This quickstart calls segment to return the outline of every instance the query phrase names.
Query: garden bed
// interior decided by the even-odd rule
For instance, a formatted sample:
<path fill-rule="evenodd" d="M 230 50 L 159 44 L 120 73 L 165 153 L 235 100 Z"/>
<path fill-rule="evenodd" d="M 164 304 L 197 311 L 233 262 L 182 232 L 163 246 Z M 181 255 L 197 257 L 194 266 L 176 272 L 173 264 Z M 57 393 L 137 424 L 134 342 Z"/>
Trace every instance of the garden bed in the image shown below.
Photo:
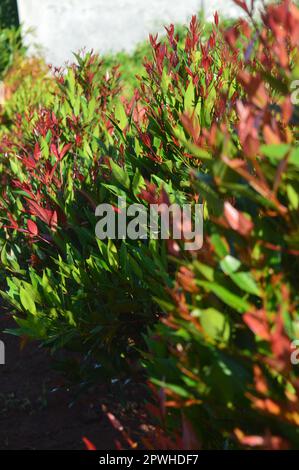
<path fill-rule="evenodd" d="M 215 12 L 213 23 L 206 24 L 193 15 L 188 28 L 167 27 L 165 37 L 151 36 L 141 68 L 140 55 L 101 58 L 93 52 L 75 53 L 74 62 L 63 70 L 47 69 L 40 58 L 28 60 L 22 48 L 6 55 L 2 72 L 10 93 L 0 114 L 0 260 L 1 295 L 14 322 L 9 331 L 20 338 L 22 356 L 13 337 L 8 342 L 10 360 L 4 368 L 3 420 L 22 420 L 17 432 L 8 428 L 7 446 L 20 445 L 23 430 L 31 437 L 26 445 L 56 447 L 82 445 L 80 440 L 86 431 L 88 448 L 111 446 L 114 434 L 107 429 L 106 416 L 119 433 L 120 447 L 159 449 L 294 449 L 299 447 L 299 306 L 298 283 L 299 255 L 299 10 L 288 0 L 265 7 L 261 19 L 256 20 L 253 2 L 236 1 L 247 17 L 227 26 Z M 155 229 L 148 219 L 152 211 L 169 223 Z M 138 77 L 122 72 L 133 61 Z M 9 34 L 9 43 L 14 51 L 20 35 Z M 61 378 L 50 369 L 51 360 L 61 372 Z M 122 68 L 115 63 L 119 57 L 125 57 Z M 46 425 L 38 436 L 38 426 L 44 421 Z"/>

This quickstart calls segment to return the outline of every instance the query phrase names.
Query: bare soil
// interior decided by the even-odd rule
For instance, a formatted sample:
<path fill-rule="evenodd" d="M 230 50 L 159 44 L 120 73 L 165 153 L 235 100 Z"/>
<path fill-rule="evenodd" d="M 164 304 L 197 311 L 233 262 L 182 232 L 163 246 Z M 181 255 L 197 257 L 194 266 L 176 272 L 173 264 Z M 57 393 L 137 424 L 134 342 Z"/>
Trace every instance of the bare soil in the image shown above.
<path fill-rule="evenodd" d="M 18 450 L 25 449 L 48 450 L 59 450 L 86 449 L 81 437 L 86 436 L 100 450 L 110 450 L 116 448 L 116 441 L 120 440 L 120 434 L 111 424 L 102 409 L 103 403 L 115 414 L 121 415 L 126 429 L 131 428 L 135 434 L 142 421 L 142 416 L 136 407 L 133 413 L 125 410 L 121 399 L 117 404 L 108 387 L 99 387 L 90 394 L 75 400 L 72 407 L 73 397 L 73 391 L 63 386 L 61 375 L 52 369 L 52 358 L 46 351 L 39 348 L 37 344 L 29 344 L 21 351 L 19 337 L 1 333 L 4 329 L 12 326 L 11 320 L 2 317 L 0 324 L 0 339 L 5 342 L 6 352 L 6 365 L 0 365 L 0 450 Z"/>

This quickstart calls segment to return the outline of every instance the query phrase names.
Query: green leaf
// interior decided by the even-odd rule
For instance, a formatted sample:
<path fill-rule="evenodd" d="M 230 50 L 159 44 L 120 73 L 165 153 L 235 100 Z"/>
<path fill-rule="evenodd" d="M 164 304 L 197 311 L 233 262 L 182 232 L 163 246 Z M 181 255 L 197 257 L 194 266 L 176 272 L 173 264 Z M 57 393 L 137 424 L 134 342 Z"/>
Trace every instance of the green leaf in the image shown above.
<path fill-rule="evenodd" d="M 249 272 L 239 272 L 237 273 L 232 273 L 231 272 L 230 277 L 239 288 L 244 291 L 250 294 L 256 295 L 257 296 L 261 296 L 261 292 L 256 283 Z"/>
<path fill-rule="evenodd" d="M 118 254 L 117 249 L 115 245 L 111 239 L 108 239 L 107 254 L 109 265 L 115 268 L 119 267 L 118 266 Z"/>
<path fill-rule="evenodd" d="M 165 313 L 169 313 L 173 311 L 174 311 L 175 307 L 171 303 L 166 301 L 162 299 L 156 298 L 158 297 L 153 297 L 153 299 L 162 309 Z"/>
<path fill-rule="evenodd" d="M 138 168 L 137 168 L 133 178 L 132 185 L 132 189 L 135 196 L 138 196 L 139 192 L 140 194 L 141 189 L 145 187 L 145 184 L 144 179 L 141 174 Z"/>
<path fill-rule="evenodd" d="M 274 74 L 261 70 L 261 74 L 265 81 L 269 83 L 271 87 L 272 88 L 273 88 L 284 95 L 288 95 L 289 91 L 289 86 L 286 82 L 284 78 L 281 74 L 278 78 L 274 76 Z"/>
<path fill-rule="evenodd" d="M 198 261 L 195 261 L 194 263 L 194 267 L 196 270 L 198 272 L 204 276 L 208 281 L 213 281 L 214 279 L 214 272 L 213 268 Z"/>
<path fill-rule="evenodd" d="M 169 86 L 171 82 L 171 79 L 167 72 L 167 69 L 165 68 L 163 68 L 161 82 L 161 87 L 164 94 L 167 94 Z"/>
<path fill-rule="evenodd" d="M 178 395 L 186 398 L 190 398 L 190 392 L 182 387 L 175 384 L 171 384 L 163 382 L 164 381 L 159 380 L 152 378 L 154 379 L 151 379 L 152 382 L 160 387 L 168 389 L 172 391 Z"/>
<path fill-rule="evenodd" d="M 10 158 L 9 162 L 11 167 L 12 172 L 17 175 L 20 175 L 21 168 L 20 167 L 19 161 L 16 159 Z"/>
<path fill-rule="evenodd" d="M 289 162 L 296 166 L 299 166 L 299 148 L 298 148 L 291 150 L 291 156 L 290 154 Z"/>
<path fill-rule="evenodd" d="M 221 339 L 225 341 L 229 340 L 230 332 L 230 327 L 228 322 L 226 318 L 222 313 L 217 310 L 213 308 L 209 308 L 201 311 L 200 320 L 202 326 L 207 334 L 213 339 Z"/>
<path fill-rule="evenodd" d="M 262 145 L 260 148 L 262 154 L 269 158 L 273 160 L 280 160 L 284 158 L 289 150 L 290 150 L 290 145 L 288 144 L 271 144 L 267 145 Z"/>
<path fill-rule="evenodd" d="M 127 126 L 128 122 L 127 116 L 125 112 L 124 108 L 120 100 L 117 100 L 116 106 L 115 109 L 115 117 L 116 119 L 119 123 L 119 127 L 122 131 Z"/>
<path fill-rule="evenodd" d="M 35 302 L 34 302 L 32 294 L 22 287 L 20 289 L 20 300 L 23 307 L 29 312 L 33 315 L 37 314 L 36 313 L 36 309 Z"/>
<path fill-rule="evenodd" d="M 292 209 L 297 210 L 299 206 L 299 196 L 297 192 L 292 185 L 288 184 L 286 187 L 287 193 L 290 203 Z"/>
<path fill-rule="evenodd" d="M 2 262 L 3 266 L 7 266 L 8 262 L 7 257 L 7 253 L 6 248 L 7 244 L 5 243 L 2 248 L 1 251 L 1 264 Z"/>
<path fill-rule="evenodd" d="M 204 148 L 200 147 L 189 140 L 183 139 L 181 139 L 182 143 L 184 144 L 191 154 L 192 154 L 197 158 L 204 160 L 210 160 L 212 159 L 212 155 L 206 150 Z"/>
<path fill-rule="evenodd" d="M 220 266 L 222 270 L 225 274 L 229 274 L 233 273 L 237 271 L 241 264 L 241 262 L 237 259 L 231 256 L 232 255 L 228 255 L 220 262 Z"/>
<path fill-rule="evenodd" d="M 185 93 L 184 100 L 184 108 L 186 112 L 192 112 L 192 111 L 194 107 L 195 91 L 194 86 L 192 82 L 192 80 L 190 80 L 190 82 Z"/>
<path fill-rule="evenodd" d="M 226 240 L 225 240 L 218 234 L 216 233 L 211 236 L 211 241 L 213 245 L 218 256 L 221 258 L 225 257 L 229 252 L 228 246 Z"/>
<path fill-rule="evenodd" d="M 130 180 L 128 175 L 126 171 L 115 163 L 113 160 L 110 160 L 111 170 L 112 168 L 112 173 L 114 177 L 121 185 L 127 189 L 129 189 L 130 185 Z"/>
<path fill-rule="evenodd" d="M 243 313 L 251 309 L 251 305 L 244 299 L 239 297 L 220 285 L 213 282 L 201 281 L 196 281 L 197 285 L 204 287 L 208 292 L 212 292 L 220 299 L 226 304 L 232 308 L 240 313 Z"/>
<path fill-rule="evenodd" d="M 75 75 L 73 70 L 71 69 L 69 69 L 66 79 L 66 81 L 68 89 L 68 95 L 71 102 L 73 105 L 73 101 L 75 97 Z"/>

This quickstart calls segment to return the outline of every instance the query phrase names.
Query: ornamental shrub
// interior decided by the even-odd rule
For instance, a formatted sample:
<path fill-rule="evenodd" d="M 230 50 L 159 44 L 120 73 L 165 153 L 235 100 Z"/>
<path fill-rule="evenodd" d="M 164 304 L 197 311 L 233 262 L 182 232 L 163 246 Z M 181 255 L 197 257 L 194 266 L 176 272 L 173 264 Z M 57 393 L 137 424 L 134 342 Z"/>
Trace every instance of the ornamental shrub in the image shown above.
<path fill-rule="evenodd" d="M 261 24 L 257 24 L 244 2 L 238 2 L 250 18 L 224 32 L 223 37 L 229 50 L 220 61 L 219 72 L 204 68 L 204 62 L 190 74 L 193 80 L 184 90 L 192 87 L 191 110 L 181 114 L 180 118 L 191 143 L 191 163 L 197 158 L 197 151 L 201 153 L 198 168 L 190 168 L 189 179 L 191 195 L 203 198 L 205 207 L 204 244 L 201 250 L 191 255 L 182 251 L 177 252 L 178 267 L 171 288 L 166 288 L 159 305 L 167 315 L 156 326 L 147 340 L 148 350 L 144 356 L 144 363 L 153 383 L 164 392 L 159 394 L 160 408 L 156 412 L 172 440 L 167 441 L 163 428 L 154 445 L 170 447 L 227 449 L 241 446 L 273 449 L 298 448 L 298 372 L 296 346 L 298 342 L 298 294 L 297 290 L 298 248 L 298 100 L 294 91 L 298 74 L 299 11 L 288 1 L 269 6 L 263 14 Z M 148 68 L 153 81 L 159 68 L 169 78 L 168 85 L 161 93 L 164 99 L 173 101 L 174 67 L 160 67 L 160 57 L 159 53 Z M 176 127 L 170 124 L 172 115 L 179 105 L 169 106 L 171 112 L 163 112 L 164 127 L 174 134 Z M 216 63 L 211 57 L 215 48 L 200 47 L 201 61 Z M 207 106 L 211 99 L 205 90 L 216 90 L 216 105 Z M 198 95 L 209 110 L 207 117 L 197 103 Z M 209 87 L 209 80 L 218 79 L 222 85 Z M 196 27 L 192 37 L 200 38 L 200 28 Z M 156 97 L 155 83 L 152 87 Z"/>
<path fill-rule="evenodd" d="M 299 12 L 289 0 L 265 8 L 259 21 L 255 19 L 253 8 L 238 0 L 247 17 L 225 28 L 215 13 L 214 23 L 207 28 L 194 15 L 184 35 L 178 36 L 172 24 L 163 40 L 150 36 L 151 58 L 146 56 L 138 87 L 130 96 L 123 91 L 119 72 L 93 54 L 77 55 L 75 64 L 63 71 L 55 70 L 48 92 L 39 103 L 34 100 L 23 115 L 17 115 L 3 133 L 1 144 L 1 228 L 2 296 L 13 309 L 18 327 L 14 333 L 26 338 L 35 338 L 54 351 L 62 347 L 82 352 L 83 361 L 78 365 L 80 378 L 100 379 L 148 376 L 158 398 L 158 403 L 149 405 L 150 413 L 161 420 L 154 439 L 144 444 L 153 448 L 220 449 L 256 446 L 271 449 L 298 448 L 298 372 L 294 339 L 298 339 L 298 299 L 297 288 L 299 187 L 297 181 L 299 164 L 297 83 L 298 75 Z M 184 250 L 182 242 L 174 239 L 120 240 L 97 240 L 95 236 L 95 207 L 102 202 L 116 206 L 120 196 L 147 209 L 153 203 L 204 204 L 204 237 L 202 249 L 190 252 Z"/>

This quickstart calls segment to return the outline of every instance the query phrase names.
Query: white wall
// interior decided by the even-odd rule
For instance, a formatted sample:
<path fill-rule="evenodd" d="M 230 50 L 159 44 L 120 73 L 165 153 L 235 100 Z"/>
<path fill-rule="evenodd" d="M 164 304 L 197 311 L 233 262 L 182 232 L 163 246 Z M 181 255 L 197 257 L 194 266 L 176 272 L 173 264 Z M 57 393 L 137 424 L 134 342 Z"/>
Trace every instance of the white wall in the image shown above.
<path fill-rule="evenodd" d="M 28 38 L 31 43 L 35 41 L 43 47 L 47 61 L 56 65 L 61 65 L 64 61 L 72 59 L 71 51 L 76 51 L 85 46 L 89 49 L 93 48 L 99 52 L 115 51 L 123 49 L 132 50 L 135 44 L 147 37 L 149 32 L 161 31 L 163 25 L 173 22 L 185 22 L 193 14 L 198 12 L 203 3 L 208 17 L 217 9 L 221 13 L 233 15 L 239 14 L 240 10 L 233 4 L 232 0 L 18 0 L 20 21 L 24 24 L 25 28 L 35 27 L 35 39 Z"/>

